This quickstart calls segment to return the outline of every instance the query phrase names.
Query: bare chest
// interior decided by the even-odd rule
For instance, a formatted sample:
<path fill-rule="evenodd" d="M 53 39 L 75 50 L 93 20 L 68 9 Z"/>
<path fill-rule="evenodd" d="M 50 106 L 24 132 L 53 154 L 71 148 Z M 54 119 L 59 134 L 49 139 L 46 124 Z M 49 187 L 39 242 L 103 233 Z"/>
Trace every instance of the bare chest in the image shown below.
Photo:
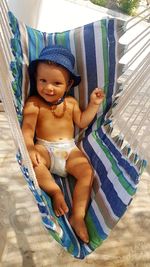
<path fill-rule="evenodd" d="M 73 111 L 71 106 L 67 104 L 66 104 L 65 108 L 63 104 L 62 104 L 58 106 L 57 106 L 53 109 L 49 107 L 45 106 L 42 106 L 39 113 L 37 122 L 36 131 L 38 137 L 49 140 L 54 139 L 54 135 L 55 136 L 62 138 L 68 137 L 72 136 L 74 131 L 73 118 Z"/>

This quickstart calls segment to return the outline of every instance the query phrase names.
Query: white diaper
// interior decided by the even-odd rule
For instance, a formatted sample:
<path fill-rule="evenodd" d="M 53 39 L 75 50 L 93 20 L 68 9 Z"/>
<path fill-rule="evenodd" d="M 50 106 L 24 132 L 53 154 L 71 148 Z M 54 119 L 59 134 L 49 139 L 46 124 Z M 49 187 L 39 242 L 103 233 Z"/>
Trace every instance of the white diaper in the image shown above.
<path fill-rule="evenodd" d="M 63 177 L 66 177 L 67 174 L 66 169 L 66 160 L 67 160 L 70 153 L 76 146 L 75 144 L 75 140 L 74 139 L 68 140 L 62 140 L 54 142 L 50 142 L 39 138 L 37 138 L 37 142 L 35 143 L 43 145 L 48 151 L 50 155 L 51 163 L 51 167 L 50 169 L 51 173 L 59 175 Z"/>

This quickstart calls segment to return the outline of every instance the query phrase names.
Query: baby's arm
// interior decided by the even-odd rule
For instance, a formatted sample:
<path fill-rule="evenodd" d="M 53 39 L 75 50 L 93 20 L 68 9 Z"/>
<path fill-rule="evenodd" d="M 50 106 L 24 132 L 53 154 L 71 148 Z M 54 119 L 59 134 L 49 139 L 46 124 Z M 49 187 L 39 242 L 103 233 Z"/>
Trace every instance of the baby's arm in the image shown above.
<path fill-rule="evenodd" d="M 77 102 L 75 103 L 74 108 L 74 121 L 77 125 L 78 127 L 82 128 L 86 128 L 91 122 L 93 120 L 99 109 L 100 104 L 102 103 L 105 97 L 105 95 L 102 89 L 97 88 L 95 89 L 94 89 L 90 97 L 90 101 L 85 111 L 81 112 L 81 111 Z"/>
<path fill-rule="evenodd" d="M 22 131 L 27 149 L 28 151 L 33 164 L 33 165 L 37 165 L 38 164 L 40 159 L 38 154 L 34 146 L 34 138 L 36 126 L 39 110 L 38 104 L 36 98 L 34 97 L 30 97 L 26 103 L 24 109 L 23 116 Z"/>

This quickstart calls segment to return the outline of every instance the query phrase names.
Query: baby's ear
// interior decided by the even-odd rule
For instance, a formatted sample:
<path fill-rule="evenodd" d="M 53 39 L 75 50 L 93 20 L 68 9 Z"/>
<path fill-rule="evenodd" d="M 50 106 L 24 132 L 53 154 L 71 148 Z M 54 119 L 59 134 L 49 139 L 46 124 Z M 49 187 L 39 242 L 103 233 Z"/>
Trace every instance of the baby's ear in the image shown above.
<path fill-rule="evenodd" d="M 69 91 L 72 86 L 74 82 L 73 78 L 72 80 L 71 78 L 68 83 L 68 86 L 67 91 Z"/>

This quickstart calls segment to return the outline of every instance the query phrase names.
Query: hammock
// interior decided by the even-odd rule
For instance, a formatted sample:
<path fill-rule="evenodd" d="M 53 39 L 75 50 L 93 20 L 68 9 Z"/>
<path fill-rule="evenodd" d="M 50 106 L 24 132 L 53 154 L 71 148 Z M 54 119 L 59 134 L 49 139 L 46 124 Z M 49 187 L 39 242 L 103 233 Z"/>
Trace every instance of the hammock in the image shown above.
<path fill-rule="evenodd" d="M 142 82 L 149 73 L 149 56 L 141 62 L 139 68 L 134 73 L 138 72 L 138 76 L 130 75 L 125 81 L 123 97 L 118 97 L 122 91 L 122 87 L 119 86 L 118 79 L 123 72 L 124 66 L 118 62 L 125 52 L 125 45 L 119 43 L 119 40 L 125 31 L 127 23 L 122 20 L 111 18 L 106 18 L 78 28 L 59 33 L 46 33 L 33 29 L 18 21 L 14 15 L 9 11 L 5 1 L 1 1 L 0 5 L 1 13 L 1 23 L 0 62 L 3 67 L 0 72 L 0 88 L 1 96 L 6 113 L 7 113 L 17 150 L 17 159 L 24 177 L 30 189 L 34 196 L 41 214 L 42 221 L 47 230 L 54 238 L 66 250 L 76 258 L 82 259 L 92 252 L 106 240 L 110 233 L 127 209 L 133 198 L 136 192 L 140 176 L 146 165 L 146 160 L 137 153 L 136 147 L 133 141 L 133 151 L 128 141 L 128 136 L 119 133 L 121 124 L 121 131 L 123 134 L 124 129 L 130 129 L 131 125 L 127 128 L 128 120 L 122 120 L 123 108 L 126 108 L 129 98 L 134 100 L 134 95 L 141 85 L 131 92 L 130 87 L 136 82 L 136 86 L 139 82 L 138 77 Z M 48 44 L 60 44 L 70 49 L 74 55 L 76 60 L 76 66 L 77 72 L 82 76 L 82 83 L 73 92 L 73 96 L 79 101 L 81 108 L 85 108 L 88 102 L 88 98 L 93 88 L 98 87 L 104 88 L 106 99 L 93 122 L 82 134 L 76 128 L 76 140 L 81 141 L 81 148 L 87 156 L 94 169 L 94 180 L 90 203 L 87 212 L 85 219 L 89 234 L 90 240 L 89 244 L 84 244 L 75 234 L 68 221 L 68 216 L 56 217 L 53 211 L 51 200 L 49 196 L 39 188 L 35 175 L 24 141 L 21 130 L 22 116 L 23 107 L 26 99 L 30 92 L 27 71 L 27 67 L 30 61 L 38 57 L 41 50 Z M 56 175 L 55 179 L 65 195 L 65 199 L 70 210 L 72 205 L 72 194 L 74 186 L 74 181 L 73 177 L 62 179 Z M 150 103 L 146 108 L 145 115 L 150 109 Z M 148 122 L 144 120 L 145 124 L 148 130 Z M 139 134 L 136 128 L 136 137 Z M 117 124 L 120 120 L 124 123 Z M 132 59 L 131 65 L 135 59 Z M 142 126 L 143 118 L 140 126 Z"/>

